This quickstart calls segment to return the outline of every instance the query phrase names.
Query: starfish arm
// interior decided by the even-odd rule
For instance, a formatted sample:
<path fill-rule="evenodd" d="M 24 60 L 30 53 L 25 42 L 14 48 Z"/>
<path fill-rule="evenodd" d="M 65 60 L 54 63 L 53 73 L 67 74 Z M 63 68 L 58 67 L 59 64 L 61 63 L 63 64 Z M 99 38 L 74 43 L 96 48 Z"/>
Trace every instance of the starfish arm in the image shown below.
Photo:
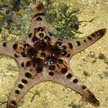
<path fill-rule="evenodd" d="M 6 107 L 7 108 L 16 108 L 17 106 L 17 105 L 24 95 L 34 86 L 43 81 L 45 81 L 45 78 L 42 72 L 42 74 L 34 74 L 37 72 L 33 71 L 33 73 L 24 69 L 21 69 L 17 79 L 11 92 L 9 96 L 8 101 Z"/>
<path fill-rule="evenodd" d="M 19 74 L 14 87 L 11 92 L 9 97 L 8 100 L 6 108 L 16 108 L 17 105 L 21 99 L 32 87 L 41 82 L 46 81 L 52 81 L 66 86 L 74 90 L 80 94 L 88 100 L 91 104 L 95 105 L 99 105 L 99 102 L 92 93 L 92 92 L 89 91 L 86 86 L 84 86 L 76 76 L 72 73 L 70 69 L 66 73 L 62 72 L 62 74 L 57 72 L 56 74 L 56 72 L 53 74 L 50 72 L 44 70 L 44 73 L 39 73 L 37 74 L 33 72 L 35 71 L 31 72 L 28 72 L 30 71 L 24 70 L 22 69 Z"/>
<path fill-rule="evenodd" d="M 13 44 L 14 46 L 15 41 L 9 41 L 7 42 L 0 42 L 0 54 L 3 54 L 9 56 L 14 57 L 13 48 L 14 50 Z"/>
<path fill-rule="evenodd" d="M 66 74 L 53 74 L 55 75 L 50 77 L 46 75 L 46 80 L 49 80 L 63 85 L 68 87 L 72 89 L 88 100 L 92 105 L 97 106 L 99 105 L 99 102 L 90 90 L 76 77 L 71 71 L 70 69 Z"/>
<path fill-rule="evenodd" d="M 29 34 L 26 40 L 26 42 L 31 43 L 29 44 L 35 43 L 39 40 L 40 40 L 44 39 L 48 41 L 52 38 L 53 38 L 53 37 L 50 31 L 51 31 L 50 27 L 51 28 L 49 24 L 47 23 L 46 16 L 44 11 L 44 7 L 42 2 L 38 2 L 37 1 L 36 6 L 33 13 L 31 26 L 30 29 Z"/>
<path fill-rule="evenodd" d="M 76 39 L 74 39 L 71 43 L 73 47 L 73 49 L 72 47 L 70 54 L 71 52 L 71 56 L 79 52 L 80 52 L 86 48 L 94 43 L 105 35 L 106 31 L 106 29 L 102 28 L 104 29 L 101 29 L 95 32 L 88 36 Z"/>

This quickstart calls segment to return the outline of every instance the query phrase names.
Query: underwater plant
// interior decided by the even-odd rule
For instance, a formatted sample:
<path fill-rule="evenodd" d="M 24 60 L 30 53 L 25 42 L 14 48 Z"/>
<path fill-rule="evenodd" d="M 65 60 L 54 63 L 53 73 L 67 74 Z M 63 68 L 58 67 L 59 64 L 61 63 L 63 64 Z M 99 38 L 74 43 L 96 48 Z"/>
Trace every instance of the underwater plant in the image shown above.
<path fill-rule="evenodd" d="M 79 29 L 80 21 L 79 22 L 78 18 L 76 14 L 80 11 L 77 9 L 70 9 L 70 5 L 69 7 L 68 5 L 63 3 L 61 5 L 61 3 L 56 6 L 56 10 L 55 11 L 55 6 L 53 5 L 54 1 L 55 0 L 46 0 L 45 10 L 46 10 L 47 17 L 48 23 L 49 21 L 53 29 L 53 32 L 55 36 L 60 36 L 58 37 L 67 39 L 70 38 L 74 38 L 76 34 L 77 33 L 81 33 L 77 30 Z"/>
<path fill-rule="evenodd" d="M 27 26 L 26 25 L 30 23 L 31 19 L 31 14 L 33 9 L 30 8 L 30 3 L 34 4 L 37 2 L 33 0 L 30 1 L 24 0 L 23 1 L 19 0 L 13 0 L 15 1 L 8 0 L 10 1 L 2 1 L 0 4 L 0 29 L 2 36 L 3 40 L 6 40 L 6 35 L 5 37 L 4 30 L 2 33 L 2 28 L 8 30 L 8 33 L 11 34 L 18 36 L 20 40 L 21 39 L 24 38 L 27 34 L 29 30 L 29 26 Z M 77 33 L 81 33 L 77 30 L 79 29 L 80 21 L 79 22 L 78 18 L 76 14 L 80 11 L 77 9 L 71 9 L 70 11 L 70 6 L 67 6 L 67 4 L 61 3 L 56 6 L 56 11 L 54 5 L 55 1 L 53 0 L 45 0 L 45 10 L 48 22 L 49 22 L 52 27 L 53 31 L 53 34 L 58 37 L 66 39 L 70 38 L 74 38 L 76 34 Z"/>

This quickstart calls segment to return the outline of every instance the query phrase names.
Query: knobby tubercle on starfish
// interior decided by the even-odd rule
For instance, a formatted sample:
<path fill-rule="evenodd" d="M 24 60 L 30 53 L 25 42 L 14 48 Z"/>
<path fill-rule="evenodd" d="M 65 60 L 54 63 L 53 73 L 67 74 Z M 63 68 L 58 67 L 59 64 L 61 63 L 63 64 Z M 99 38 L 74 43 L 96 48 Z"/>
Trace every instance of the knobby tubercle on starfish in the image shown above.
<path fill-rule="evenodd" d="M 59 83 L 68 87 L 72 89 L 77 92 L 88 100 L 91 104 L 95 105 L 99 105 L 99 101 L 97 100 L 93 94 L 72 72 L 69 65 L 70 65 L 70 60 L 73 55 L 83 50 L 94 43 L 106 34 L 106 29 L 104 28 L 96 31 L 88 36 L 76 39 L 74 39 L 71 41 L 64 40 L 55 38 L 52 34 L 46 20 L 44 11 L 44 7 L 42 2 L 38 2 L 35 8 L 33 13 L 33 17 L 31 27 L 29 34 L 27 38 L 21 41 L 16 41 L 6 42 L 0 43 L 1 45 L 0 54 L 4 54 L 13 57 L 18 63 L 20 67 L 20 71 L 18 77 L 10 94 L 7 103 L 6 108 L 16 108 L 17 105 L 23 96 L 35 85 L 41 82 L 46 81 L 53 81 L 57 83 Z"/>

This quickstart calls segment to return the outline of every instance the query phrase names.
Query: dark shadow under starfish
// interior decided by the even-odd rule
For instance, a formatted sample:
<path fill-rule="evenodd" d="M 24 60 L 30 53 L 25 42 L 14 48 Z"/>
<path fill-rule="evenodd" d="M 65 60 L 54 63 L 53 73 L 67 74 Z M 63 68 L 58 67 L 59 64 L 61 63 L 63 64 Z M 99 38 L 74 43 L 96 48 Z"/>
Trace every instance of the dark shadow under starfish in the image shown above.
<path fill-rule="evenodd" d="M 21 99 L 29 90 L 31 88 L 35 85 L 41 82 L 46 81 L 53 81 L 59 83 L 68 87 L 74 90 L 80 94 L 88 100 L 91 104 L 95 105 L 99 105 L 99 102 L 95 97 L 88 89 L 85 85 L 83 85 L 80 81 L 72 72 L 69 65 L 70 65 L 70 60 L 73 55 L 83 50 L 87 47 L 91 45 L 96 41 L 105 35 L 106 31 L 106 29 L 104 28 L 97 31 L 93 33 L 88 36 L 72 40 L 73 41 L 69 41 L 58 39 L 57 39 L 51 34 L 50 29 L 47 23 L 45 18 L 45 14 L 43 10 L 43 5 L 40 1 L 35 8 L 34 10 L 31 28 L 29 34 L 27 38 L 21 41 L 17 41 L 0 43 L 1 45 L 0 53 L 3 54 L 13 57 L 18 63 L 20 67 L 20 71 L 16 82 L 15 83 L 14 87 L 11 92 L 9 97 L 8 100 L 6 108 L 16 108 L 17 105 Z"/>

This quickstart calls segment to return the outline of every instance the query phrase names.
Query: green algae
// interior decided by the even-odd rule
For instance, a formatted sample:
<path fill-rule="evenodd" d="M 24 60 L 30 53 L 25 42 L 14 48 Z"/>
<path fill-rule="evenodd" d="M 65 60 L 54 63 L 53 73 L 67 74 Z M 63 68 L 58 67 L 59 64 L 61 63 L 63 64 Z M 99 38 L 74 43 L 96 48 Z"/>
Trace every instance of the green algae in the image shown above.
<path fill-rule="evenodd" d="M 81 33 L 77 30 L 79 29 L 80 21 L 78 19 L 77 14 L 79 13 L 79 9 L 71 9 L 70 11 L 70 6 L 68 6 L 68 5 L 64 3 L 60 3 L 57 5 L 55 10 L 54 11 L 55 5 L 52 4 L 54 4 L 54 0 L 46 0 L 45 10 L 46 10 L 47 21 L 50 23 L 53 29 L 53 33 L 56 37 L 61 38 L 67 39 L 72 38 L 74 38 L 76 33 Z"/>

